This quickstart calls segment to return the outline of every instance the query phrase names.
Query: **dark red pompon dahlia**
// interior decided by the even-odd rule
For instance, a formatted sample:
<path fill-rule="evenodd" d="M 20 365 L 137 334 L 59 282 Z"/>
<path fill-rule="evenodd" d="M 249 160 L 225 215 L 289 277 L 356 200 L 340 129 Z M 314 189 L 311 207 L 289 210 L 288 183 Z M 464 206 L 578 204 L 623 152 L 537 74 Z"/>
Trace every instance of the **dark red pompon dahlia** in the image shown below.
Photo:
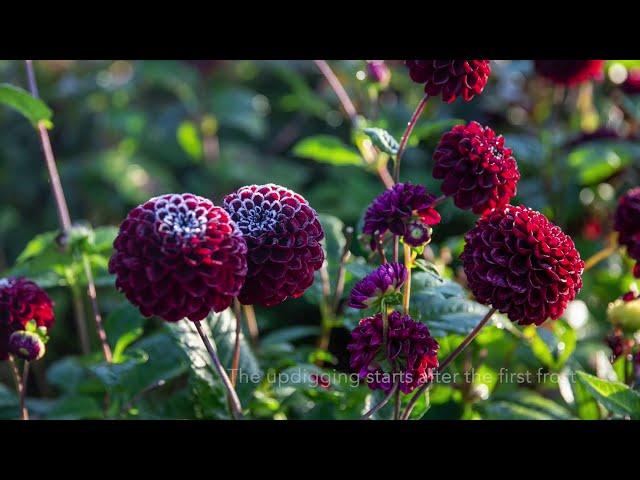
<path fill-rule="evenodd" d="M 431 226 L 438 224 L 441 218 L 434 206 L 437 197 L 428 193 L 425 187 L 421 185 L 416 185 L 408 183 L 398 183 L 375 198 L 366 211 L 364 221 L 363 233 L 371 236 L 371 249 L 376 250 L 378 239 L 388 231 L 395 235 L 402 236 L 405 242 L 410 245 L 416 247 L 429 242 L 431 237 Z"/>
<path fill-rule="evenodd" d="M 547 318 L 556 319 L 562 315 L 569 302 L 573 300 L 581 288 L 584 265 L 572 239 L 540 213 L 524 207 L 507 205 L 506 207 L 489 212 L 478 220 L 474 228 L 465 235 L 466 244 L 461 256 L 469 287 L 479 302 L 492 306 L 509 317 L 512 322 L 541 325 Z"/>
<path fill-rule="evenodd" d="M 465 101 L 469 101 L 476 95 L 482 93 L 491 71 L 490 60 L 406 60 L 405 63 L 409 70 L 409 75 L 414 82 L 424 84 L 425 93 L 431 96 L 441 95 L 444 102 L 451 103 L 461 96 Z"/>
<path fill-rule="evenodd" d="M 471 209 L 475 214 L 482 214 L 488 210 L 505 206 L 517 194 L 517 183 L 521 177 L 511 149 L 504 147 L 504 138 L 488 127 L 484 127 L 476 122 L 471 122 L 467 125 L 458 125 L 442 136 L 433 156 L 434 161 L 433 176 L 437 179 L 444 179 L 440 189 L 445 195 L 453 197 L 456 206 L 465 210 Z"/>
<path fill-rule="evenodd" d="M 24 329 L 31 320 L 35 320 L 38 327 L 51 328 L 54 322 L 53 304 L 46 292 L 33 282 L 24 278 L 9 277 L 0 279 L 0 360 L 6 360 L 9 353 L 9 338 L 13 332 Z"/>
<path fill-rule="evenodd" d="M 618 204 L 614 217 L 614 229 L 619 233 L 618 242 L 621 245 L 626 246 L 628 255 L 636 261 L 640 261 L 640 186 L 630 190 L 620 198 Z"/>
<path fill-rule="evenodd" d="M 238 297 L 241 303 L 274 306 L 289 298 L 298 298 L 312 285 L 315 271 L 320 269 L 324 261 L 324 253 L 320 243 L 325 236 L 316 212 L 302 196 L 284 187 L 273 184 L 245 186 L 224 198 L 224 207 L 240 229 L 248 246 L 248 274 L 244 285 Z"/>
<path fill-rule="evenodd" d="M 386 352 L 384 351 L 382 317 L 381 313 L 362 319 L 351 334 L 351 341 L 347 347 L 350 352 L 350 366 L 358 375 L 361 380 L 365 381 L 372 390 L 380 389 L 388 393 L 395 381 L 399 383 L 399 388 L 404 394 L 409 393 L 427 381 L 431 381 L 438 366 L 437 352 L 440 344 L 431 336 L 427 326 L 397 311 L 393 311 L 388 317 L 389 325 Z M 395 363 L 398 369 L 395 374 L 389 362 Z"/>
<path fill-rule="evenodd" d="M 156 315 L 167 321 L 174 322 L 184 318 L 196 321 L 203 319 L 213 310 L 219 312 L 229 307 L 234 297 L 239 293 L 247 272 L 247 247 L 240 231 L 224 209 L 216 206 L 209 200 L 189 193 L 181 194 L 169 194 L 153 198 L 130 211 L 120 227 L 119 233 L 114 242 L 115 252 L 109 263 L 109 271 L 116 275 L 116 287 L 146 316 Z"/>
<path fill-rule="evenodd" d="M 559 85 L 572 86 L 594 79 L 598 80 L 603 78 L 604 60 L 535 60 L 534 64 L 536 72 L 554 83 Z"/>

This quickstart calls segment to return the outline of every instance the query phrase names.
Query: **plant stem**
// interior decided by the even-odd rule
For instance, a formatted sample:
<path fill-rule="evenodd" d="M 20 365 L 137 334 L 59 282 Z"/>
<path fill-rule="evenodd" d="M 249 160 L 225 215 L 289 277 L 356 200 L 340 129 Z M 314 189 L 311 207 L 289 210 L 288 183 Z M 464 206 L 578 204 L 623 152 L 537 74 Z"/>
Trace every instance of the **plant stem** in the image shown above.
<path fill-rule="evenodd" d="M 399 388 L 397 388 L 395 393 L 394 406 L 394 414 L 393 419 L 395 420 L 399 420 L 400 418 L 401 402 L 401 392 Z"/>
<path fill-rule="evenodd" d="M 384 298 L 381 302 L 382 325 L 383 327 L 383 345 L 385 358 L 387 357 L 388 351 L 387 343 L 388 337 L 388 330 L 389 326 L 388 317 L 388 310 L 384 300 Z"/>
<path fill-rule="evenodd" d="M 409 311 L 410 298 L 411 290 L 411 272 L 413 261 L 412 252 L 410 246 L 404 243 L 404 263 L 407 270 L 407 278 L 404 285 L 403 300 L 403 312 L 406 316 Z"/>
<path fill-rule="evenodd" d="M 409 138 L 416 124 L 426 105 L 429 96 L 426 94 L 421 100 L 415 110 L 402 136 L 396 156 L 396 159 L 394 169 L 394 179 L 396 183 L 399 181 L 401 157 L 406 147 Z"/>
<path fill-rule="evenodd" d="M 324 76 L 339 100 L 345 112 L 354 126 L 357 118 L 357 111 L 349 96 L 341 83 L 333 71 L 325 60 L 314 60 L 314 63 Z"/>
<path fill-rule="evenodd" d="M 337 314 L 340 304 L 341 297 L 344 290 L 345 281 L 346 265 L 351 255 L 350 248 L 352 242 L 354 230 L 350 226 L 345 229 L 345 244 L 342 251 L 337 277 L 332 306 L 333 313 Z"/>
<path fill-rule="evenodd" d="M 212 344 L 212 343 L 203 330 L 200 321 L 193 321 L 199 335 L 209 354 L 212 361 L 213 365 L 221 379 L 224 387 L 227 391 L 230 402 L 231 411 L 233 418 L 237 420 L 242 418 L 242 408 L 236 392 L 223 366 L 220 361 L 215 349 Z"/>
<path fill-rule="evenodd" d="M 46 125 L 44 121 L 40 121 L 37 126 L 48 172 L 59 218 L 59 222 L 65 236 L 68 235 L 72 225 L 68 207 L 66 201 L 50 139 Z M 88 286 L 87 292 L 91 301 L 98 334 L 102 345 L 103 353 L 107 362 L 111 363 L 112 357 L 111 352 L 102 323 L 102 319 L 98 308 L 95 285 L 88 259 L 83 253 L 83 263 Z M 35 98 L 39 98 L 39 94 L 32 60 L 25 60 L 26 68 L 30 91 Z"/>
<path fill-rule="evenodd" d="M 253 305 L 243 305 L 243 309 L 244 315 L 247 325 L 251 342 L 254 346 L 257 344 L 259 336 L 259 331 L 256 317 L 255 312 Z"/>
<path fill-rule="evenodd" d="M 107 338 L 98 304 L 95 283 L 88 255 L 83 252 L 82 257 L 84 271 L 87 278 L 87 294 L 90 300 L 91 305 L 96 326 L 97 333 L 102 347 L 104 357 L 107 363 L 112 363 L 112 352 Z"/>
<path fill-rule="evenodd" d="M 589 270 L 610 256 L 618 250 L 618 246 L 615 244 L 613 244 L 598 252 L 586 260 L 584 270 L 585 272 Z"/>
<path fill-rule="evenodd" d="M 483 318 L 465 338 L 454 351 L 450 353 L 447 357 L 439 366 L 436 371 L 439 373 L 443 371 L 474 339 L 496 311 L 496 308 L 491 308 Z M 404 412 L 404 413 L 400 419 L 407 420 L 420 397 L 432 384 L 432 381 L 427 381 L 417 391 L 411 399 Z"/>
<path fill-rule="evenodd" d="M 80 342 L 81 350 L 83 355 L 87 355 L 91 352 L 91 347 L 85 319 L 85 306 L 82 297 L 81 291 L 77 284 L 73 274 L 68 272 L 67 278 L 67 282 L 71 291 L 73 306 L 74 317 Z"/>
<path fill-rule="evenodd" d="M 343 109 L 349 118 L 352 128 L 357 128 L 357 120 L 358 114 L 354 105 L 344 87 L 331 68 L 325 60 L 314 60 L 314 62 L 327 81 L 342 105 Z M 390 189 L 394 184 L 393 179 L 387 170 L 384 164 L 377 162 L 375 168 L 377 173 L 385 187 Z M 377 155 L 374 147 L 371 144 L 368 149 L 362 149 L 358 146 L 361 153 L 364 158 L 366 163 L 370 165 L 376 162 Z"/>
<path fill-rule="evenodd" d="M 233 354 L 232 358 L 231 379 L 231 383 L 234 388 L 236 386 L 237 376 L 239 366 L 240 358 L 240 350 L 241 324 L 242 316 L 241 311 L 241 307 L 240 303 L 237 298 L 234 298 L 234 314 L 236 321 L 236 326 L 234 346 Z"/>
<path fill-rule="evenodd" d="M 393 237 L 393 260 L 396 264 L 397 263 L 399 259 L 399 237 L 395 234 Z"/>
<path fill-rule="evenodd" d="M 21 416 L 21 420 L 29 420 L 29 415 L 28 410 L 25 403 L 25 392 L 26 380 L 22 378 L 19 371 L 13 355 L 9 355 L 8 358 L 11 371 L 15 382 L 16 388 L 19 398 L 20 411 Z M 25 366 L 25 374 L 28 374 L 28 367 Z"/>
<path fill-rule="evenodd" d="M 394 382 L 392 388 L 387 394 L 382 401 L 373 407 L 362 416 L 360 420 L 364 420 L 368 419 L 385 406 L 393 397 L 395 393 L 398 389 L 399 381 L 398 382 Z"/>

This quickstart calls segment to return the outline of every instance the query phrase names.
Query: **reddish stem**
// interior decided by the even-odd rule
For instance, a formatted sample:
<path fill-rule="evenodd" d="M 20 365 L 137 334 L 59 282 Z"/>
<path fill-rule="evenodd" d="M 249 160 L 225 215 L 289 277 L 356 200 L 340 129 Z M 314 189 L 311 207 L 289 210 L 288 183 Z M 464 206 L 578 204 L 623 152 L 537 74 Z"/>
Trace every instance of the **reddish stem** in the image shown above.
<path fill-rule="evenodd" d="M 410 136 L 416 124 L 426 105 L 429 96 L 426 94 L 421 100 L 415 110 L 402 136 L 396 157 L 394 172 L 394 179 L 396 183 L 399 181 L 400 167 L 401 158 L 403 154 Z"/>

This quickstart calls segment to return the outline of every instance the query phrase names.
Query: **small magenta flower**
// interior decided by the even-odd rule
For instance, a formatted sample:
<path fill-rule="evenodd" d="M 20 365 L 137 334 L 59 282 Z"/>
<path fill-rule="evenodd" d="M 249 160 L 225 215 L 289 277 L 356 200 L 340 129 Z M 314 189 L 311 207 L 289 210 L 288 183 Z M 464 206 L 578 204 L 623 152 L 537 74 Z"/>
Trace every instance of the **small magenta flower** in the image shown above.
<path fill-rule="evenodd" d="M 351 341 L 347 347 L 350 352 L 350 366 L 358 375 L 361 380 L 365 381 L 372 390 L 380 389 L 388 393 L 395 382 L 399 384 L 399 388 L 404 394 L 409 393 L 427 381 L 431 381 L 438 366 L 437 352 L 440 344 L 431 336 L 427 326 L 397 311 L 393 311 L 388 318 L 389 325 L 387 346 L 383 345 L 383 326 L 381 313 L 362 319 L 351 334 Z"/>
<path fill-rule="evenodd" d="M 34 361 L 43 357 L 45 353 L 45 345 L 40 336 L 34 332 L 19 330 L 11 334 L 8 344 L 10 353 L 26 361 Z"/>
<path fill-rule="evenodd" d="M 436 197 L 428 193 L 425 187 L 421 185 L 415 185 L 408 183 L 398 183 L 375 198 L 368 208 L 365 214 L 363 232 L 371 237 L 371 248 L 375 250 L 379 239 L 388 231 L 395 235 L 402 236 L 407 244 L 414 246 L 419 246 L 429 242 L 431 237 L 431 226 L 438 224 L 442 218 L 434 207 Z"/>
<path fill-rule="evenodd" d="M 391 72 L 388 67 L 383 60 L 371 60 L 367 62 L 367 73 L 370 78 L 373 82 L 378 83 L 382 88 L 386 88 L 389 84 L 391 77 Z"/>
<path fill-rule="evenodd" d="M 459 97 L 468 102 L 476 95 L 482 93 L 491 71 L 489 60 L 406 60 L 405 63 L 409 70 L 409 75 L 414 82 L 424 84 L 425 93 L 431 96 L 441 95 L 444 102 L 451 103 Z"/>
<path fill-rule="evenodd" d="M 396 305 L 400 303 L 401 290 L 407 278 L 407 270 L 405 266 L 399 263 L 387 263 L 380 266 L 357 283 L 353 288 L 350 295 L 349 306 L 358 309 L 364 309 L 373 307 L 379 308 L 383 300 L 386 306 Z"/>

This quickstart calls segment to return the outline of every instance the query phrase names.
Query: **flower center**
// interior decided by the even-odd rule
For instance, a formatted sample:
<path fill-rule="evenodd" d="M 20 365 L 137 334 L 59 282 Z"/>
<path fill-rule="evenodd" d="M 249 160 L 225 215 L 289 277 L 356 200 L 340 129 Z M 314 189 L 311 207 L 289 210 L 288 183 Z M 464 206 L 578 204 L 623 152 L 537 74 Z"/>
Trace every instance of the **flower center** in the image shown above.
<path fill-rule="evenodd" d="M 245 234 L 256 236 L 266 232 L 274 231 L 277 224 L 277 211 L 263 208 L 259 206 L 256 206 L 250 209 L 242 209 L 238 211 L 238 218 L 236 222 L 241 231 Z"/>
<path fill-rule="evenodd" d="M 193 210 L 188 209 L 183 206 L 178 207 L 162 209 L 157 213 L 160 220 L 159 231 L 165 234 L 185 240 L 195 237 L 201 237 L 206 230 L 207 219 L 203 212 L 200 216 Z"/>

